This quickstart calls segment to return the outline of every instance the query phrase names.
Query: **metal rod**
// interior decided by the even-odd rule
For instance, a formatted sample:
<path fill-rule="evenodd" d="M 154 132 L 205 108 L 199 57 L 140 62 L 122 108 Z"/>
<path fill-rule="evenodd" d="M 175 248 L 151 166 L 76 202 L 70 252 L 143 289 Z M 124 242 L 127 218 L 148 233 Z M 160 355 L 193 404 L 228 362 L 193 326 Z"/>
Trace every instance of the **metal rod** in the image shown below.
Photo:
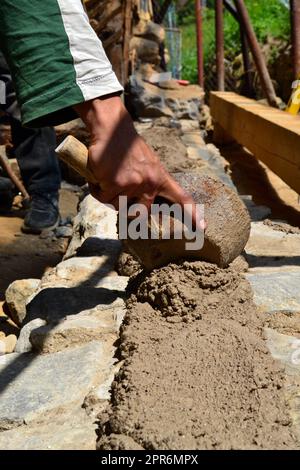
<path fill-rule="evenodd" d="M 123 79 L 125 85 L 127 81 L 129 74 L 129 45 L 131 32 L 132 20 L 132 0 L 128 0 L 125 2 L 124 21 L 124 34 L 123 51 L 124 71 L 124 75 Z"/>
<path fill-rule="evenodd" d="M 14 172 L 5 153 L 5 150 L 1 148 L 0 151 L 0 164 L 1 166 L 5 171 L 11 180 L 24 197 L 24 199 L 29 199 L 30 197 L 27 191 L 24 186 L 20 180 Z"/>
<path fill-rule="evenodd" d="M 246 96 L 250 97 L 254 97 L 255 96 L 255 92 L 251 76 L 251 70 L 252 66 L 249 53 L 249 46 L 247 38 L 241 25 L 240 26 L 240 32 L 241 44 L 243 59 L 244 66 L 245 80 L 245 88 Z"/>
<path fill-rule="evenodd" d="M 245 32 L 257 69 L 260 78 L 261 84 L 269 104 L 274 107 L 277 107 L 277 103 L 276 96 L 273 84 L 266 65 L 265 60 L 253 28 L 251 22 L 247 9 L 243 0 L 234 0 L 235 5 L 240 18 L 243 29 Z"/>
<path fill-rule="evenodd" d="M 255 97 L 255 92 L 252 81 L 251 76 L 251 63 L 249 53 L 249 46 L 248 42 L 247 37 L 242 26 L 240 18 L 238 13 L 236 9 L 232 3 L 228 0 L 224 0 L 224 5 L 227 10 L 235 19 L 239 23 L 240 29 L 241 47 L 242 51 L 244 68 L 245 78 L 245 92 L 246 96 L 251 97 Z"/>
<path fill-rule="evenodd" d="M 294 79 L 298 79 L 300 75 L 300 0 L 290 0 L 291 18 L 291 27 L 292 43 L 293 59 L 293 63 Z"/>
<path fill-rule="evenodd" d="M 203 30 L 202 7 L 202 0 L 195 0 L 196 23 L 197 41 L 197 56 L 198 78 L 198 83 L 203 89 L 204 87 L 204 62 L 203 39 Z"/>
<path fill-rule="evenodd" d="M 225 74 L 224 51 L 224 28 L 223 5 L 223 0 L 215 0 L 215 17 L 216 39 L 216 56 L 217 78 L 217 88 L 220 92 L 225 90 Z"/>
<path fill-rule="evenodd" d="M 236 9 L 232 3 L 228 0 L 223 0 L 225 8 L 226 8 L 236 20 L 237 21 L 240 23 L 240 18 Z"/>
<path fill-rule="evenodd" d="M 162 23 L 169 8 L 170 7 L 173 0 L 165 0 L 159 12 L 158 21 L 160 23 Z"/>

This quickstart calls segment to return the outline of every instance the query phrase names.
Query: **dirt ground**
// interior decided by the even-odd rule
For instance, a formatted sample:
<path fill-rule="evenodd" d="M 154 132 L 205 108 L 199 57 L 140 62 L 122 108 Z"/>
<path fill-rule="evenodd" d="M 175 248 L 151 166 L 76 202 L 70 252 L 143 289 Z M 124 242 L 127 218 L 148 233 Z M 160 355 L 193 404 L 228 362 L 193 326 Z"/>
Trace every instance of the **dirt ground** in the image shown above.
<path fill-rule="evenodd" d="M 6 289 L 10 283 L 17 279 L 36 278 L 41 278 L 46 269 L 54 266 L 61 260 L 66 248 L 66 239 L 62 238 L 53 240 L 50 238 L 42 238 L 37 235 L 24 234 L 20 231 L 24 215 L 24 211 L 14 208 L 10 213 L 0 214 L 0 315 L 4 315 L 3 309 L 4 295 Z M 62 189 L 60 193 L 60 212 L 62 217 L 73 216 L 77 213 L 77 207 L 78 197 L 73 191 Z M 6 334 L 16 333 L 15 327 L 5 325 Z M 1 327 L 3 330 L 3 323 Z"/>

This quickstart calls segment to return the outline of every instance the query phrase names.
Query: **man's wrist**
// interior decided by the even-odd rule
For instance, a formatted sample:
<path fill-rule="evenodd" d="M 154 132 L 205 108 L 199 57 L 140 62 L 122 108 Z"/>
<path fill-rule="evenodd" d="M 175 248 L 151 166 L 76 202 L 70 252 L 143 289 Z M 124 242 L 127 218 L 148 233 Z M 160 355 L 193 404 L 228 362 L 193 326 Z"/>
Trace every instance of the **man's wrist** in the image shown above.
<path fill-rule="evenodd" d="M 127 122 L 128 130 L 134 127 L 125 107 L 124 106 L 120 97 L 115 95 L 109 95 L 91 100 L 75 105 L 75 109 L 87 127 L 90 133 L 92 142 L 102 138 L 108 139 L 112 138 L 114 133 L 117 131 L 116 127 Z"/>

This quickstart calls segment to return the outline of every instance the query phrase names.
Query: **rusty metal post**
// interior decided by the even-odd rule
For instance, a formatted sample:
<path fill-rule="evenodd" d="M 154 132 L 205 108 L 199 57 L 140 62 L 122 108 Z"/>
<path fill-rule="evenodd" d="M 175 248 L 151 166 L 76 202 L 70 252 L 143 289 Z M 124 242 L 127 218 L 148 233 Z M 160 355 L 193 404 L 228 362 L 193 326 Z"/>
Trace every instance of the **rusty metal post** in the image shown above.
<path fill-rule="evenodd" d="M 203 40 L 203 30 L 202 7 L 202 0 L 195 0 L 196 23 L 197 41 L 197 56 L 198 78 L 198 83 L 203 89 L 204 87 L 204 63 Z"/>
<path fill-rule="evenodd" d="M 251 22 L 247 9 L 243 0 L 234 0 L 235 5 L 240 18 L 242 26 L 245 32 L 253 57 L 261 82 L 262 87 L 265 93 L 268 102 L 272 107 L 277 107 L 277 103 L 276 96 L 273 84 L 271 79 L 259 44 L 253 28 Z"/>
<path fill-rule="evenodd" d="M 249 47 L 248 43 L 247 38 L 242 27 L 243 26 L 240 26 L 240 30 L 241 44 L 243 58 L 245 77 L 245 82 L 246 96 L 253 98 L 255 95 L 255 91 L 253 85 L 253 83 L 251 77 L 251 64 L 249 52 Z"/>
<path fill-rule="evenodd" d="M 239 24 L 240 30 L 241 46 L 243 58 L 244 68 L 245 74 L 245 78 L 246 96 L 251 97 L 255 97 L 255 92 L 252 81 L 251 76 L 251 64 L 249 52 L 249 47 L 246 35 L 242 26 L 239 15 L 236 9 L 232 3 L 228 0 L 224 0 L 224 6 L 228 11 L 235 19 Z"/>
<path fill-rule="evenodd" d="M 125 2 L 124 13 L 124 30 L 123 53 L 123 75 L 124 73 L 123 79 L 123 83 L 126 84 L 128 79 L 129 73 L 129 46 L 131 33 L 132 19 L 132 0 L 128 0 Z"/>
<path fill-rule="evenodd" d="M 223 0 L 215 0 L 215 18 L 216 40 L 216 56 L 217 78 L 217 88 L 220 92 L 225 90 L 225 74 L 224 51 L 224 28 L 223 5 Z"/>
<path fill-rule="evenodd" d="M 300 75 L 300 0 L 290 0 L 291 18 L 291 23 L 292 43 L 293 57 L 293 61 L 294 79 L 298 79 Z"/>

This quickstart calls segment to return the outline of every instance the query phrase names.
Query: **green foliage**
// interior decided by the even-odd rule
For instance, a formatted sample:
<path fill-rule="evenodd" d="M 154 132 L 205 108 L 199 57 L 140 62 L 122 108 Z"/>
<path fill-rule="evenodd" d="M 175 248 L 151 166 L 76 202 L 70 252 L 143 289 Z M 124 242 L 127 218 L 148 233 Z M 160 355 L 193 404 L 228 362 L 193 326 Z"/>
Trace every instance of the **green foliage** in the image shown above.
<path fill-rule="evenodd" d="M 285 40 L 288 39 L 290 32 L 290 25 L 289 10 L 283 6 L 279 0 L 245 0 L 256 34 L 261 44 L 265 43 L 268 37 Z M 185 8 L 178 15 L 179 23 L 183 33 L 183 39 L 182 56 L 183 68 L 182 77 L 189 80 L 194 83 L 197 81 L 196 48 L 196 35 L 194 9 L 194 0 L 190 0 Z M 225 10 L 224 19 L 225 51 L 226 58 L 230 60 L 240 53 L 240 34 L 238 24 L 235 19 Z M 204 29 L 204 55 L 206 67 L 213 63 L 215 54 L 215 16 L 213 8 L 206 8 L 204 12 L 203 31 Z"/>

